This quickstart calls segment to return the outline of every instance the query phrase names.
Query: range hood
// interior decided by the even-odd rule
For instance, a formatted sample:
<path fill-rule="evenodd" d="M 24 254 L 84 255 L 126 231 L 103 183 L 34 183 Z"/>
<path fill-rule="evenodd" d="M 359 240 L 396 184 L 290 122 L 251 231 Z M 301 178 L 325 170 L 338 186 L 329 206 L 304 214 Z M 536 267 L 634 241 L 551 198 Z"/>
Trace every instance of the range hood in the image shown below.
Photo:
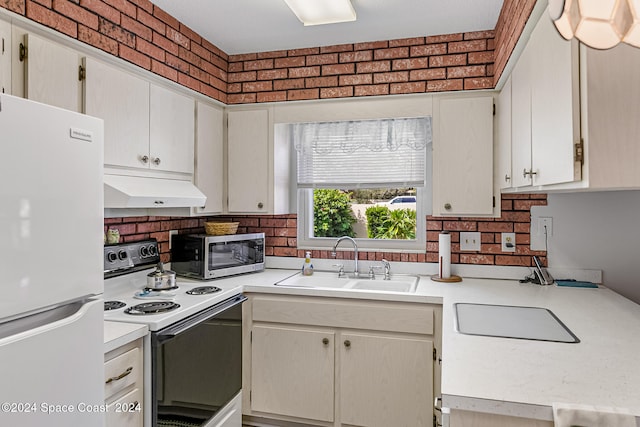
<path fill-rule="evenodd" d="M 189 181 L 180 180 L 104 174 L 104 208 L 167 208 L 200 207 L 205 205 L 206 197 L 198 188 Z"/>

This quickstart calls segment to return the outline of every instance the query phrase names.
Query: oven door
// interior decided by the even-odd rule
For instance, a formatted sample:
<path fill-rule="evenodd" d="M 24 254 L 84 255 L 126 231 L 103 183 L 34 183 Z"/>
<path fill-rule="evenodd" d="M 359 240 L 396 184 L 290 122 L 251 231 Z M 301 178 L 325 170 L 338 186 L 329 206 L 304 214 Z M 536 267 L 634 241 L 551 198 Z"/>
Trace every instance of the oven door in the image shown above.
<path fill-rule="evenodd" d="M 207 426 L 217 413 L 240 392 L 242 379 L 242 315 L 241 304 L 247 299 L 243 294 L 239 294 L 193 316 L 152 334 L 152 407 L 153 426 L 163 425 L 182 426 Z"/>

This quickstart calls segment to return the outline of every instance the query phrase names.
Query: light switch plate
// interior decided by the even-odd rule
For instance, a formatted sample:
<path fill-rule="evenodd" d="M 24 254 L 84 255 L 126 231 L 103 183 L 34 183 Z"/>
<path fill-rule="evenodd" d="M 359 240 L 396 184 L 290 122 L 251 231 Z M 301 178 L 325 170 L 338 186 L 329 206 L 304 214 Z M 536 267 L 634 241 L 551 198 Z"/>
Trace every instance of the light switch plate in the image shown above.
<path fill-rule="evenodd" d="M 481 232 L 460 232 L 460 251 L 481 251 Z"/>
<path fill-rule="evenodd" d="M 514 233 L 501 233 L 501 248 L 502 252 L 515 252 L 516 250 L 516 234 Z"/>

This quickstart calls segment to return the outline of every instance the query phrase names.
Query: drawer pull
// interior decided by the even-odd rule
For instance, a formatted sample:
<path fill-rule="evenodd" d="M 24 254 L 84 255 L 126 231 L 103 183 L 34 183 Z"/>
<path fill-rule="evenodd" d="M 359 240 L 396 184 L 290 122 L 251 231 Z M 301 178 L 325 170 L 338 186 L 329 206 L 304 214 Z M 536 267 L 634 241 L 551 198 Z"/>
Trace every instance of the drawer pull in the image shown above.
<path fill-rule="evenodd" d="M 344 342 L 344 346 L 347 348 L 350 348 L 351 347 L 351 343 L 350 340 L 345 340 Z"/>
<path fill-rule="evenodd" d="M 133 367 L 128 367 L 123 373 L 117 376 L 113 377 L 110 378 L 105 381 L 105 384 L 108 384 L 114 381 L 117 381 L 127 376 L 133 371 Z"/>
<path fill-rule="evenodd" d="M 322 342 L 325 346 L 329 344 L 329 339 L 325 337 L 326 338 L 323 338 Z"/>

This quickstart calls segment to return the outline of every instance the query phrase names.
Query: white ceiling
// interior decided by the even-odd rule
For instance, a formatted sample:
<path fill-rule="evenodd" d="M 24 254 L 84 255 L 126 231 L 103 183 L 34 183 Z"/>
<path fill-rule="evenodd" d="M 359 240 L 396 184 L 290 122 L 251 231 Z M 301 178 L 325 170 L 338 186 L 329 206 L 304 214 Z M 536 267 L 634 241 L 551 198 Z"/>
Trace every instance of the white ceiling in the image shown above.
<path fill-rule="evenodd" d="M 360 42 L 374 41 L 494 29 L 504 0 L 351 0 L 357 15 L 356 22 L 304 27 L 282 0 L 150 0 L 229 55 Z"/>

